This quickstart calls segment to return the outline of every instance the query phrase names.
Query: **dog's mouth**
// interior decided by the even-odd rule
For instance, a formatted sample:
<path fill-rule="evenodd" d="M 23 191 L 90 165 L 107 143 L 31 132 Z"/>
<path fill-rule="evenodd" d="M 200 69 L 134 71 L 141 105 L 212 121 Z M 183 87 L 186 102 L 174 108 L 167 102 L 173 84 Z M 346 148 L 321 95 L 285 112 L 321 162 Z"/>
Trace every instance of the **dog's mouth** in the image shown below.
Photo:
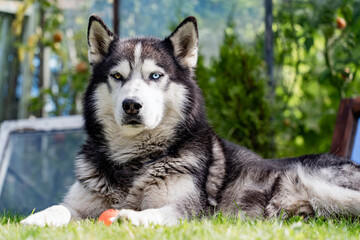
<path fill-rule="evenodd" d="M 141 124 L 141 122 L 137 120 L 129 120 L 131 121 L 127 122 L 127 125 L 137 125 Z"/>
<path fill-rule="evenodd" d="M 125 125 L 133 127 L 139 127 L 143 125 L 142 121 L 138 118 L 127 118 L 129 119 L 125 119 L 123 122 L 123 125 Z"/>

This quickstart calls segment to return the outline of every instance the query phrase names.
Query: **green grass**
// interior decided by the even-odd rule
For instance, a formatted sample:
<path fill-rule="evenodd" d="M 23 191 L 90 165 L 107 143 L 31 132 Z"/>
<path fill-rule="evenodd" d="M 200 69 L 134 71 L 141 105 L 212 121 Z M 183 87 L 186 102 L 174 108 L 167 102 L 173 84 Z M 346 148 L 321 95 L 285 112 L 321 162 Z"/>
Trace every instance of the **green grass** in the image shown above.
<path fill-rule="evenodd" d="M 96 220 L 88 220 L 77 222 L 72 222 L 68 225 L 64 227 L 47 227 L 23 226 L 18 223 L 23 217 L 6 213 L 0 216 L 0 239 L 157 239 L 242 239 L 285 239 L 359 239 L 360 235 L 360 222 L 344 218 L 336 220 L 312 219 L 305 221 L 299 217 L 296 217 L 286 221 L 278 220 L 239 220 L 218 215 L 207 219 L 200 220 L 184 221 L 180 225 L 172 227 L 153 226 L 149 228 L 139 227 L 135 227 L 127 222 L 118 222 L 108 227 Z"/>

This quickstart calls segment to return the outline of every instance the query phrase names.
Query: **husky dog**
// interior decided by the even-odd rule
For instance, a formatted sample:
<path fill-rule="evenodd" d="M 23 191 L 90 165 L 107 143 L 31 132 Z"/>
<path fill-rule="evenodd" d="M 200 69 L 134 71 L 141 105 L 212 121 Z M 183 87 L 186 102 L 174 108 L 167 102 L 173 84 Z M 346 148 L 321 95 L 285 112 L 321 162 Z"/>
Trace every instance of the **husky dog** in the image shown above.
<path fill-rule="evenodd" d="M 120 210 L 114 221 L 118 219 L 129 220 L 135 225 L 147 225 L 152 224 L 173 225 L 184 219 L 219 210 L 228 215 L 266 218 L 277 217 L 286 218 L 295 215 L 330 217 L 339 214 L 360 216 L 360 167 L 349 160 L 327 154 L 302 156 L 297 158 L 279 159 L 264 159 L 246 148 L 227 142 L 216 135 L 206 120 L 202 95 L 194 76 L 198 52 L 198 35 L 196 19 L 188 16 L 166 39 L 144 38 L 120 39 L 111 32 L 99 17 L 91 16 L 89 20 L 88 33 L 89 59 L 92 66 L 92 76 L 84 96 L 83 107 L 87 139 L 76 159 L 76 181 L 70 189 L 62 203 L 29 216 L 21 222 L 25 224 L 61 226 L 73 219 L 97 218 L 103 211 L 112 208 Z"/>

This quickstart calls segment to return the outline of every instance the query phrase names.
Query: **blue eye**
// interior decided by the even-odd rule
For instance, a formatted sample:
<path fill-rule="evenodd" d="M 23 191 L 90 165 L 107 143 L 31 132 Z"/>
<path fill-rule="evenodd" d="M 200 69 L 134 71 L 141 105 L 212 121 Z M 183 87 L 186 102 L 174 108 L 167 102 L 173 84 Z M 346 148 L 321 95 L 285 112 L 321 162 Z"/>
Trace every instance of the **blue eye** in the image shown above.
<path fill-rule="evenodd" d="M 156 80 L 160 79 L 163 75 L 160 73 L 151 73 L 149 77 L 151 78 L 149 79 Z"/>

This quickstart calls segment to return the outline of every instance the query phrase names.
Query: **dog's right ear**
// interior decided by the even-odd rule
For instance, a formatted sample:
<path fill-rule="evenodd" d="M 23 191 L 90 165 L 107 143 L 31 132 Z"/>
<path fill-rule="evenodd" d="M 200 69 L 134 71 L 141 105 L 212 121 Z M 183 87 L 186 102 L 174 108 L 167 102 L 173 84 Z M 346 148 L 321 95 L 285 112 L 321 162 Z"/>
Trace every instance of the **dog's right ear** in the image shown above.
<path fill-rule="evenodd" d="M 170 40 L 174 49 L 174 54 L 177 59 L 179 59 L 180 63 L 184 66 L 192 68 L 195 68 L 196 66 L 198 55 L 198 37 L 197 22 L 195 17 L 188 17 L 182 21 L 180 24 L 167 39 Z"/>
<path fill-rule="evenodd" d="M 114 38 L 114 34 L 110 31 L 101 18 L 95 15 L 91 15 L 89 19 L 88 32 L 87 38 L 88 42 L 89 51 L 88 52 L 88 56 L 90 64 L 93 65 L 100 62 L 108 52 L 110 44 L 113 40 Z"/>

